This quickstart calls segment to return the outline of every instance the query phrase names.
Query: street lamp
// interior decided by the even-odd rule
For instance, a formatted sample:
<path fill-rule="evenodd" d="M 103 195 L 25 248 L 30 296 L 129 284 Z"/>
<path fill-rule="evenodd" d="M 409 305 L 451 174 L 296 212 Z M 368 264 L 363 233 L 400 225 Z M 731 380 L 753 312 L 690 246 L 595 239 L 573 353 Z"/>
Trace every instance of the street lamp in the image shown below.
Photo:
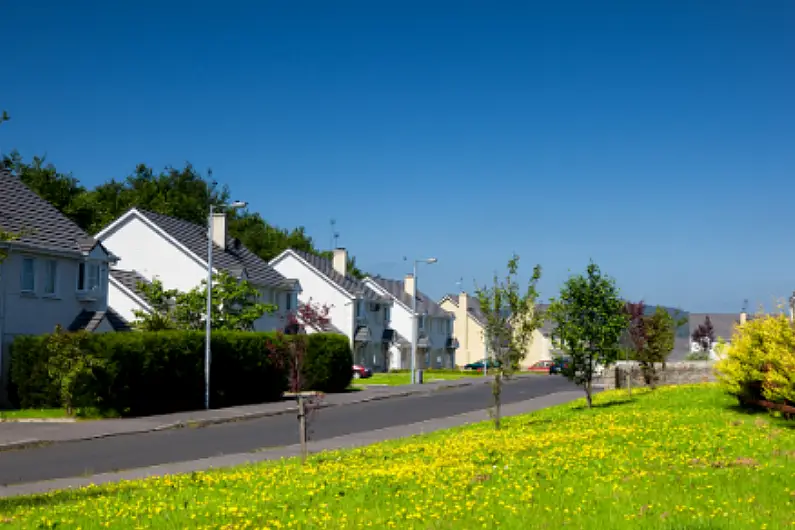
<path fill-rule="evenodd" d="M 410 366 L 411 368 L 411 384 L 417 384 L 416 367 L 416 359 L 418 336 L 419 332 L 418 325 L 418 319 L 416 303 L 417 297 L 417 267 L 419 263 L 433 264 L 439 261 L 435 258 L 426 258 L 428 259 L 414 260 L 413 269 L 413 278 L 412 307 L 413 323 Z"/>
<path fill-rule="evenodd" d="M 214 205 L 211 204 L 209 209 L 208 226 L 208 231 L 207 235 L 208 241 L 207 274 L 206 301 L 206 312 L 205 363 L 205 409 L 209 410 L 210 406 L 210 373 L 211 351 L 211 320 L 212 308 L 213 240 Z M 245 208 L 248 203 L 241 201 L 236 201 L 226 206 L 229 210 Z"/>

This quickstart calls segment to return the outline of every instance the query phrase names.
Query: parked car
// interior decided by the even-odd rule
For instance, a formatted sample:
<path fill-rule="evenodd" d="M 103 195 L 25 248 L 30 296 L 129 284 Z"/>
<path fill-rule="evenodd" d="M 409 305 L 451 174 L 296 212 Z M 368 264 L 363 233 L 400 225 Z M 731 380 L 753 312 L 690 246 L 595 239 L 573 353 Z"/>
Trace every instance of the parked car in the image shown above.
<path fill-rule="evenodd" d="M 353 365 L 353 378 L 355 379 L 364 378 L 368 378 L 372 376 L 372 370 L 364 366 L 360 365 Z"/>
<path fill-rule="evenodd" d="M 550 367 L 555 363 L 551 360 L 542 360 L 535 363 L 527 369 L 528 371 L 533 372 L 545 373 L 549 372 Z"/>
<path fill-rule="evenodd" d="M 566 357 L 560 357 L 552 361 L 552 363 L 549 367 L 549 375 L 563 373 L 563 370 L 568 369 L 570 365 L 570 359 Z"/>
<path fill-rule="evenodd" d="M 465 365 L 464 368 L 466 370 L 473 370 L 482 371 L 485 367 L 488 369 L 498 368 L 501 365 L 499 361 L 492 359 L 481 359 L 481 360 L 471 363 Z"/>

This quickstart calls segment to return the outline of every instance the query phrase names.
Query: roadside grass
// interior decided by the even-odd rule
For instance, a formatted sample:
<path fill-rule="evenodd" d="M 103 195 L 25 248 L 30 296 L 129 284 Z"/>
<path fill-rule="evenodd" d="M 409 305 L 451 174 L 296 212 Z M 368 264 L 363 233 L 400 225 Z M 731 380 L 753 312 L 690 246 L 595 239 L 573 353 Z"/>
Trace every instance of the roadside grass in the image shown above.
<path fill-rule="evenodd" d="M 406 385 L 410 384 L 410 373 L 396 372 L 398 373 L 374 373 L 371 378 L 361 379 L 355 379 L 352 384 L 360 387 L 374 385 L 397 386 Z M 473 371 L 425 371 L 423 379 L 426 383 L 437 381 L 459 380 L 459 379 L 475 377 L 483 377 L 483 375 Z"/>
<path fill-rule="evenodd" d="M 713 385 L 693 385 L 646 391 L 634 390 L 632 401 L 620 390 L 595 395 L 595 409 L 584 408 L 584 400 L 505 420 L 503 429 L 496 432 L 488 422 L 352 450 L 314 454 L 303 467 L 296 459 L 88 488 L 33 497 L 0 500 L 0 516 L 5 528 L 375 528 L 457 529 L 461 528 L 556 529 L 563 527 L 581 529 L 790 529 L 795 522 L 795 427 L 764 414 L 750 414 L 735 407 L 735 401 Z"/>
<path fill-rule="evenodd" d="M 33 419 L 57 419 L 68 418 L 65 410 L 61 409 L 20 409 L 16 410 L 0 410 L 0 420 Z"/>

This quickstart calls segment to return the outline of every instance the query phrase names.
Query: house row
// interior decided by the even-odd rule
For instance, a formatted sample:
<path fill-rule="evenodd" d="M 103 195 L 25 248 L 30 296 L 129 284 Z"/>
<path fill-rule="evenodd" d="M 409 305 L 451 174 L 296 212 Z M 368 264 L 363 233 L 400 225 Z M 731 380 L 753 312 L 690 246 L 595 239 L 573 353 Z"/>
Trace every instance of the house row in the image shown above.
<path fill-rule="evenodd" d="M 277 306 L 277 311 L 263 316 L 254 326 L 257 330 L 284 329 L 300 304 L 313 304 L 329 307 L 330 329 L 349 337 L 356 361 L 378 371 L 410 367 L 413 319 L 416 306 L 418 367 L 452 368 L 485 358 L 483 334 L 485 320 L 475 297 L 463 292 L 435 301 L 418 288 L 412 274 L 397 279 L 375 276 L 359 279 L 349 274 L 347 250 L 335 249 L 331 260 L 290 248 L 268 263 L 228 234 L 225 214 L 214 214 L 212 229 L 172 217 L 133 208 L 92 237 L 6 170 L 0 170 L 0 232 L 19 234 L 11 242 L 0 238 L 0 249 L 5 257 L 0 263 L 0 363 L 4 381 L 8 377 L 9 345 L 16 336 L 52 332 L 57 324 L 70 331 L 118 332 L 131 331 L 136 311 L 153 311 L 140 287 L 158 278 L 165 288 L 187 291 L 201 284 L 207 275 L 208 247 L 212 243 L 214 272 L 224 271 L 257 287 L 262 301 Z M 543 352 L 530 357 L 543 358 Z"/>
<path fill-rule="evenodd" d="M 152 311 L 140 287 L 158 278 L 166 288 L 187 291 L 201 284 L 207 275 L 208 245 L 213 244 L 213 271 L 224 271 L 257 287 L 262 301 L 275 305 L 278 310 L 264 316 L 253 325 L 258 330 L 285 329 L 300 303 L 328 307 L 329 329 L 349 337 L 356 361 L 377 371 L 410 367 L 413 319 L 417 319 L 417 367 L 454 368 L 486 357 L 484 334 L 486 319 L 475 296 L 468 293 L 448 294 L 437 302 L 418 288 L 412 274 L 396 279 L 371 276 L 360 280 L 349 273 L 347 250 L 335 249 L 331 260 L 290 248 L 267 263 L 228 234 L 225 213 L 214 214 L 211 231 L 205 226 L 134 208 L 91 237 L 6 170 L 0 170 L 0 232 L 21 234 L 11 242 L 0 237 L 0 370 L 4 380 L 8 372 L 8 346 L 17 335 L 50 333 L 57 324 L 68 330 L 85 330 L 94 332 L 131 331 L 136 311 Z M 523 364 L 527 366 L 552 356 L 549 324 L 545 324 L 535 335 Z M 716 314 L 711 316 L 718 335 L 729 339 L 733 325 L 745 316 Z M 703 322 L 705 315 L 690 315 L 692 328 Z"/>

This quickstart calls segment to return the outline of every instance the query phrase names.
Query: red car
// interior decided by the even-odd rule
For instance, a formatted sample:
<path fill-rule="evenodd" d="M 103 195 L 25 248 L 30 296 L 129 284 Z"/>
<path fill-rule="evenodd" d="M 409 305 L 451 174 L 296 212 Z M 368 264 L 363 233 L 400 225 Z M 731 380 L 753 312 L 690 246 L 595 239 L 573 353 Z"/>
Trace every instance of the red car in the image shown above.
<path fill-rule="evenodd" d="M 551 360 L 543 360 L 535 363 L 527 369 L 531 372 L 545 373 L 549 373 L 549 369 L 555 362 Z"/>
<path fill-rule="evenodd" d="M 368 378 L 372 376 L 372 371 L 369 369 L 361 365 L 353 365 L 353 378 L 355 379 L 364 378 Z"/>

